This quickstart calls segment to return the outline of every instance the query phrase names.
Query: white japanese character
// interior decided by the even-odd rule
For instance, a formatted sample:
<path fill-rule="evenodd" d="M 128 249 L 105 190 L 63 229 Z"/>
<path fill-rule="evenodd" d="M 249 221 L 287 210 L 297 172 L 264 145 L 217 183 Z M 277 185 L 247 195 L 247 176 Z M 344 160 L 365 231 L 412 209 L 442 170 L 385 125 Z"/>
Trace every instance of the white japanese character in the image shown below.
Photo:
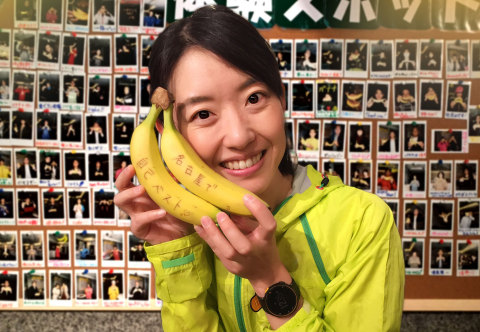
<path fill-rule="evenodd" d="M 207 5 L 214 5 L 217 3 L 213 0 L 176 0 L 175 11 L 175 20 L 178 20 L 183 18 L 184 10 L 189 12 L 193 12 L 197 9 L 203 7 Z"/>
<path fill-rule="evenodd" d="M 333 16 L 335 19 L 342 21 L 349 6 L 350 6 L 350 13 L 349 22 L 354 23 L 360 23 L 360 18 L 361 10 L 362 8 L 368 22 L 376 19 L 376 15 L 371 4 L 369 0 L 341 0 Z"/>
<path fill-rule="evenodd" d="M 478 2 L 474 0 L 446 0 L 445 11 L 445 23 L 454 23 L 456 19 L 456 4 L 458 3 L 463 5 L 476 12 L 479 6 L 479 2 Z"/>
<path fill-rule="evenodd" d="M 254 23 L 258 23 L 260 18 L 267 23 L 271 22 L 272 17 L 266 13 L 268 12 L 272 12 L 273 9 L 272 0 L 227 0 L 226 6 L 230 8 L 238 14 L 242 16 L 246 19 Z M 249 17 L 252 12 L 253 14 L 251 18 Z"/>
<path fill-rule="evenodd" d="M 288 20 L 293 21 L 302 11 L 306 13 L 314 22 L 316 22 L 322 18 L 323 14 L 316 8 L 311 4 L 312 0 L 297 0 L 284 14 L 284 15 Z"/>
<path fill-rule="evenodd" d="M 395 10 L 406 9 L 408 9 L 407 10 L 403 18 L 403 20 L 409 23 L 411 23 L 414 17 L 417 12 L 422 0 L 413 0 L 410 4 L 409 0 L 401 0 L 401 4 L 399 0 L 392 0 L 393 4 Z"/>

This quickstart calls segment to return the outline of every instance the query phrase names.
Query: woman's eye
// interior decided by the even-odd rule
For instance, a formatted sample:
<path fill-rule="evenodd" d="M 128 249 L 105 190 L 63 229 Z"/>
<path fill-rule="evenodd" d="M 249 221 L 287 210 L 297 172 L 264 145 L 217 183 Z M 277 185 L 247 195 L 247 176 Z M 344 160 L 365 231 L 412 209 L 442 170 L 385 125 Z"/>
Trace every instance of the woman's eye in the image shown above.
<path fill-rule="evenodd" d="M 198 118 L 203 119 L 207 119 L 210 115 L 208 111 L 202 110 L 204 111 L 199 111 L 196 115 Z"/>
<path fill-rule="evenodd" d="M 259 95 L 256 93 L 251 95 L 250 95 L 248 99 L 248 102 L 252 104 L 254 104 L 258 103 L 259 99 Z"/>

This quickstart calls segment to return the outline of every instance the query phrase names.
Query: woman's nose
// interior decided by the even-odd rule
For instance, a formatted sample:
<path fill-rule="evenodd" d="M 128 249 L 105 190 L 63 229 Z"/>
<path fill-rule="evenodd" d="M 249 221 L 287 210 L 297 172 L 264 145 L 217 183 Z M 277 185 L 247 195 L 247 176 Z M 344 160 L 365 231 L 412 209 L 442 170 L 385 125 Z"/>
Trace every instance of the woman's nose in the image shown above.
<path fill-rule="evenodd" d="M 235 111 L 233 111 L 228 113 L 228 116 L 224 118 L 223 125 L 223 143 L 226 147 L 239 150 L 243 149 L 249 145 L 255 138 L 255 132 L 253 127 L 247 116 L 244 116 Z"/>

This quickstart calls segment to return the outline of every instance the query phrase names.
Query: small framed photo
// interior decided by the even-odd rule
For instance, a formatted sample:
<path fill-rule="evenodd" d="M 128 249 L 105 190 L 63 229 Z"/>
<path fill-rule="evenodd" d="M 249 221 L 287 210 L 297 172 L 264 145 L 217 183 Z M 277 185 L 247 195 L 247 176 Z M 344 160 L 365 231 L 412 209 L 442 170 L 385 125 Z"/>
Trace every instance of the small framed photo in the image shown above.
<path fill-rule="evenodd" d="M 43 231 L 20 231 L 21 244 L 22 262 L 21 268 L 30 268 L 45 267 L 43 250 L 44 242 Z"/>
<path fill-rule="evenodd" d="M 63 153 L 64 177 L 66 187 L 86 187 L 87 185 L 86 158 L 86 151 L 72 151 L 64 150 Z"/>
<path fill-rule="evenodd" d="M 112 40 L 111 36 L 107 35 L 88 35 L 88 59 L 89 63 L 88 72 L 94 74 L 111 74 L 112 70 L 112 54 Z"/>
<path fill-rule="evenodd" d="M 294 135 L 294 120 L 292 119 L 285 119 L 285 128 L 287 143 L 287 147 L 291 154 L 295 154 L 296 146 L 296 138 Z"/>
<path fill-rule="evenodd" d="M 0 267 L 4 268 L 7 267 L 11 267 L 18 268 L 18 258 L 17 254 L 18 250 L 18 246 L 17 231 L 2 231 L 0 234 L 0 246 L 1 250 L 0 259 Z M 0 291 L 0 300 L 2 295 Z"/>
<path fill-rule="evenodd" d="M 318 159 L 319 155 L 320 147 L 319 143 L 320 131 L 320 121 L 312 120 L 297 120 L 297 132 L 298 136 L 297 141 L 298 142 L 297 153 L 298 157 L 302 159 Z"/>
<path fill-rule="evenodd" d="M 337 176 L 341 179 L 344 184 L 346 179 L 345 175 L 346 169 L 345 164 L 345 160 L 337 160 L 333 159 L 327 160 L 323 159 L 323 173 L 325 173 L 329 176 Z"/>
<path fill-rule="evenodd" d="M 114 0 L 93 0 L 92 25 L 92 31 L 97 32 L 116 32 L 116 8 Z"/>
<path fill-rule="evenodd" d="M 453 264 L 452 259 L 454 257 L 453 252 L 453 240 L 449 239 L 430 239 L 430 264 L 429 275 L 434 276 L 452 276 L 452 268 Z"/>
<path fill-rule="evenodd" d="M 295 39 L 295 78 L 314 78 L 318 76 L 318 40 L 310 39 Z"/>
<path fill-rule="evenodd" d="M 345 42 L 345 66 L 344 77 L 349 78 L 368 78 L 369 52 L 369 44 L 368 40 L 358 40 L 347 39 Z"/>
<path fill-rule="evenodd" d="M 290 92 L 291 90 L 291 81 L 289 80 L 282 79 L 282 83 L 285 91 L 285 107 L 284 114 L 285 118 L 291 118 L 291 109 L 292 109 Z M 147 81 L 150 83 L 150 80 Z M 148 95 L 148 99 L 149 101 L 149 97 Z"/>
<path fill-rule="evenodd" d="M 315 106 L 314 96 L 315 82 L 312 80 L 291 80 L 291 91 L 292 109 L 291 116 L 293 117 L 314 118 L 315 114 L 314 112 Z"/>
<path fill-rule="evenodd" d="M 15 149 L 16 180 L 16 184 L 20 186 L 34 186 L 38 185 L 38 173 L 37 153 L 36 149 Z"/>
<path fill-rule="evenodd" d="M 24 226 L 40 226 L 39 194 L 39 190 L 34 188 L 26 188 L 23 190 L 17 189 L 16 193 L 17 195 L 17 208 L 18 214 L 17 225 Z"/>
<path fill-rule="evenodd" d="M 323 121 L 323 129 L 322 150 L 321 154 L 322 158 L 326 158 L 341 159 L 345 158 L 345 141 L 347 140 L 346 131 L 347 130 L 346 121 L 338 121 L 334 120 L 331 122 Z"/>
<path fill-rule="evenodd" d="M 130 227 L 131 225 L 131 219 L 129 215 L 123 210 L 119 208 L 119 207 L 115 205 L 115 212 L 117 216 L 117 226 L 120 227 Z"/>
<path fill-rule="evenodd" d="M 141 19 L 142 23 L 142 29 L 141 29 L 143 33 L 155 35 L 161 32 L 165 28 L 166 22 L 166 0 L 143 0 L 142 3 L 142 9 L 141 13 L 142 17 Z"/>
<path fill-rule="evenodd" d="M 15 202 L 16 197 L 13 189 L 4 188 L 0 193 L 0 225 L 12 225 L 12 226 L 16 224 L 16 200 Z"/>
<path fill-rule="evenodd" d="M 390 83 L 387 81 L 368 81 L 366 89 L 366 106 L 365 117 L 368 118 L 387 119 L 389 115 L 390 95 Z"/>
<path fill-rule="evenodd" d="M 4 310 L 5 309 L 14 308 L 18 308 L 19 296 L 20 281 L 18 277 L 19 271 L 8 271 L 0 275 L 0 309 Z"/>
<path fill-rule="evenodd" d="M 117 0 L 118 10 L 118 26 L 117 30 L 121 33 L 141 33 L 141 24 L 140 26 L 141 15 L 142 7 L 141 9 L 142 1 L 140 0 Z"/>
<path fill-rule="evenodd" d="M 454 129 L 432 129 L 432 153 L 468 153 L 468 131 L 463 129 L 458 130 Z"/>
<path fill-rule="evenodd" d="M 47 230 L 48 244 L 48 267 L 70 267 L 71 265 L 70 251 L 71 235 L 70 231 L 66 230 L 58 231 Z"/>
<path fill-rule="evenodd" d="M 321 62 L 319 75 L 322 77 L 332 77 L 339 78 L 343 76 L 343 70 L 344 48 L 344 40 L 340 39 L 320 39 L 320 56 L 321 54 L 320 62 Z"/>
<path fill-rule="evenodd" d="M 443 237 L 453 237 L 453 222 L 455 214 L 455 207 L 454 200 L 431 200 L 430 203 L 431 204 L 430 211 L 431 211 L 430 236 Z"/>
<path fill-rule="evenodd" d="M 102 225 L 115 226 L 116 222 L 115 207 L 113 201 L 115 194 L 113 190 L 99 189 L 100 190 L 95 189 L 93 192 L 94 214 L 93 225 Z"/>
<path fill-rule="evenodd" d="M 131 137 L 135 128 L 136 116 L 132 114 L 114 114 L 112 118 L 113 124 L 112 123 L 113 131 L 113 151 L 121 151 L 128 152 Z"/>
<path fill-rule="evenodd" d="M 470 104 L 470 100 L 471 82 L 461 81 L 456 82 L 448 81 L 447 84 L 446 107 L 445 118 L 458 119 L 468 119 L 468 105 Z"/>
<path fill-rule="evenodd" d="M 372 179 L 372 164 L 371 160 L 353 160 L 349 159 L 349 172 L 350 176 L 349 181 L 349 185 L 356 188 L 369 192 L 372 192 L 373 188 Z"/>
<path fill-rule="evenodd" d="M 49 189 L 43 189 L 42 192 L 43 220 L 43 224 L 49 226 L 65 226 L 67 225 L 65 213 L 65 191 L 62 189 L 51 190 Z M 62 237 L 62 241 L 66 238 Z"/>
<path fill-rule="evenodd" d="M 427 174 L 426 161 L 404 161 L 404 172 L 403 177 L 404 181 L 403 192 L 403 196 L 407 198 L 426 198 L 426 188 Z"/>
<path fill-rule="evenodd" d="M 49 31 L 44 33 L 40 32 L 38 34 L 38 40 L 37 63 L 37 68 L 43 69 L 54 70 L 59 70 L 60 55 L 61 45 L 61 32 L 51 32 Z"/>
<path fill-rule="evenodd" d="M 90 0 L 72 0 L 67 3 L 66 8 L 66 14 L 65 31 L 82 32 L 89 32 L 90 18 Z"/>
<path fill-rule="evenodd" d="M 35 115 L 34 112 L 28 111 L 12 111 L 11 115 L 11 139 L 12 137 L 11 144 L 14 145 L 29 146 L 33 146 L 33 131 L 34 119 Z"/>
<path fill-rule="evenodd" d="M 384 199 L 385 202 L 389 207 L 392 213 L 395 224 L 398 229 L 399 226 L 399 208 L 400 202 L 399 204 L 399 199 Z"/>
<path fill-rule="evenodd" d="M 14 2 L 14 25 L 16 28 L 29 29 L 34 29 L 38 28 L 38 0 L 19 0 Z"/>
<path fill-rule="evenodd" d="M 399 193 L 400 173 L 400 161 L 377 160 L 377 177 L 376 194 L 381 197 L 390 198 L 394 198 L 399 197 Z"/>
<path fill-rule="evenodd" d="M 0 106 L 8 106 L 11 104 L 12 90 L 11 86 L 12 87 L 10 78 L 10 74 L 11 74 L 9 69 L 1 69 L 0 72 Z"/>
<path fill-rule="evenodd" d="M 118 177 L 125 168 L 130 164 L 131 164 L 130 157 L 131 156 L 127 153 L 121 152 L 113 152 L 112 154 L 113 162 L 112 162 L 114 178 L 114 183 Z"/>
<path fill-rule="evenodd" d="M 45 306 L 46 302 L 47 281 L 46 280 L 45 270 L 23 270 L 23 306 Z"/>
<path fill-rule="evenodd" d="M 454 197 L 470 197 L 474 198 L 478 197 L 478 185 L 477 181 L 478 173 L 478 160 L 464 160 L 466 161 L 455 160 L 455 182 Z"/>
<path fill-rule="evenodd" d="M 279 71 L 282 78 L 289 78 L 293 77 L 293 43 L 293 39 L 270 39 L 269 42 L 273 52 L 275 55 L 277 62 Z"/>
<path fill-rule="evenodd" d="M 151 107 L 150 97 L 151 87 L 151 81 L 149 77 L 143 76 L 139 76 L 139 94 L 138 92 L 139 97 L 140 109 L 139 107 L 140 113 L 148 113 Z M 286 94 L 287 100 L 289 95 L 289 94 L 287 89 Z"/>
<path fill-rule="evenodd" d="M 441 39 L 421 39 L 420 42 L 420 77 L 437 78 L 442 78 L 443 60 L 443 49 L 444 41 Z"/>
<path fill-rule="evenodd" d="M 62 171 L 62 159 L 60 154 L 60 150 L 39 150 L 38 153 L 38 158 L 40 167 L 39 170 L 39 186 L 44 187 L 49 187 L 49 188 L 62 186 L 61 169 Z"/>
<path fill-rule="evenodd" d="M 108 116 L 105 114 L 85 114 L 86 127 L 86 146 L 89 151 L 106 151 L 109 149 L 108 140 Z"/>
<path fill-rule="evenodd" d="M 37 112 L 36 131 L 36 147 L 60 147 L 59 132 L 58 119 L 59 119 L 58 112 L 46 110 L 42 112 Z"/>
<path fill-rule="evenodd" d="M 59 270 L 49 270 L 50 278 L 50 298 L 49 305 L 54 306 L 72 306 L 72 291 L 73 285 L 72 274 L 71 270 Z"/>
<path fill-rule="evenodd" d="M 452 197 L 453 179 L 453 160 L 437 160 L 439 161 L 429 160 L 430 170 L 429 193 L 429 197 Z"/>
<path fill-rule="evenodd" d="M 12 68 L 31 69 L 35 68 L 35 55 L 37 40 L 37 35 L 35 31 L 27 30 L 13 30 L 12 59 Z"/>
<path fill-rule="evenodd" d="M 457 248 L 457 277 L 479 276 L 480 272 L 478 263 L 479 251 L 480 240 L 456 240 Z"/>
<path fill-rule="evenodd" d="M 67 72 L 77 72 L 85 70 L 86 35 L 79 35 L 75 33 L 69 34 L 63 33 L 62 50 L 62 69 Z"/>
<path fill-rule="evenodd" d="M 395 81 L 393 86 L 394 108 L 394 118 L 417 118 L 417 81 Z"/>
<path fill-rule="evenodd" d="M 60 115 L 60 136 L 61 140 L 60 144 L 62 148 L 75 149 L 83 149 L 83 114 L 80 112 L 62 112 Z"/>
<path fill-rule="evenodd" d="M 334 118 L 338 116 L 339 110 L 340 83 L 340 81 L 336 80 L 316 80 L 316 89 L 317 93 L 316 100 L 317 100 L 316 115 L 317 118 Z"/>
<path fill-rule="evenodd" d="M 471 143 L 480 143 L 480 108 L 475 106 L 469 108 L 468 121 L 468 142 Z"/>
<path fill-rule="evenodd" d="M 98 265 L 97 251 L 98 245 L 97 230 L 74 230 L 75 256 L 75 266 L 86 267 L 97 267 Z"/>
<path fill-rule="evenodd" d="M 107 188 L 111 186 L 110 165 L 110 154 L 108 153 L 90 152 L 88 155 L 88 176 L 89 186 L 95 188 Z"/>
<path fill-rule="evenodd" d="M 395 42 L 395 50 L 396 48 L 395 57 L 395 77 L 417 77 L 418 71 L 419 44 L 419 40 L 401 40 L 397 39 Z"/>
<path fill-rule="evenodd" d="M 50 31 L 62 31 L 63 27 L 64 10 L 63 5 L 63 0 L 40 0 L 40 29 Z"/>
<path fill-rule="evenodd" d="M 349 146 L 348 159 L 371 159 L 371 145 L 372 129 L 371 131 L 372 123 L 370 122 L 357 122 L 351 121 L 348 123 L 349 127 Z"/>
<path fill-rule="evenodd" d="M 124 286 L 124 269 L 111 269 L 109 270 L 102 270 L 102 293 L 103 305 L 106 307 L 120 307 L 125 305 L 126 297 Z"/>
<path fill-rule="evenodd" d="M 393 78 L 393 55 L 394 53 L 393 40 L 371 40 L 370 43 L 371 54 L 370 57 L 370 78 Z"/>
<path fill-rule="evenodd" d="M 438 118 L 442 117 L 443 103 L 443 80 L 421 80 L 420 83 L 419 97 L 420 101 L 420 117 L 431 117 Z"/>
<path fill-rule="evenodd" d="M 128 266 L 131 268 L 150 268 L 152 264 L 148 261 L 144 247 L 145 241 L 137 238 L 132 232 L 128 232 L 128 237 L 129 257 Z"/>
<path fill-rule="evenodd" d="M 424 239 L 408 238 L 402 238 L 402 245 L 404 254 L 404 258 L 405 270 L 406 275 L 424 275 Z"/>
<path fill-rule="evenodd" d="M 150 271 L 140 270 L 128 270 L 128 305 L 131 307 L 146 307 L 150 305 Z"/>
<path fill-rule="evenodd" d="M 357 80 L 356 81 L 348 80 L 343 80 L 342 83 L 341 116 L 347 118 L 364 118 L 364 111 L 365 86 L 366 82 Z"/>
<path fill-rule="evenodd" d="M 0 148 L 0 185 L 5 186 L 12 186 L 13 184 L 12 167 L 13 161 L 12 154 L 12 150 L 10 149 L 6 149 Z"/>
<path fill-rule="evenodd" d="M 458 213 L 457 217 L 458 223 L 458 235 L 462 235 L 466 236 L 473 235 L 475 236 L 480 234 L 480 221 L 479 223 L 480 215 L 480 198 L 475 198 L 473 199 L 458 199 Z"/>
<path fill-rule="evenodd" d="M 85 108 L 85 78 L 84 74 L 77 73 L 79 74 L 64 74 L 62 77 L 62 88 L 63 86 L 62 95 L 63 95 L 62 102 L 62 109 L 73 111 L 83 111 Z"/>
<path fill-rule="evenodd" d="M 446 54 L 446 78 L 470 78 L 470 43 L 469 39 L 464 39 L 462 40 L 459 39 L 455 40 L 445 40 Z"/>
<path fill-rule="evenodd" d="M 109 231 L 102 230 L 101 232 L 102 266 L 107 267 L 125 267 L 124 246 L 124 232 L 120 231 L 108 230 Z"/>
<path fill-rule="evenodd" d="M 115 35 L 115 72 L 126 73 L 138 73 L 138 56 L 137 52 L 138 46 L 138 35 L 134 34 L 122 34 L 120 35 Z"/>
<path fill-rule="evenodd" d="M 97 306 L 99 303 L 99 293 L 98 272 L 95 270 L 86 270 L 77 269 L 75 272 L 75 306 Z"/>
<path fill-rule="evenodd" d="M 13 108 L 26 111 L 33 111 L 35 102 L 34 98 L 35 92 L 36 72 L 13 70 L 13 90 L 11 106 Z"/>
<path fill-rule="evenodd" d="M 0 112 L 0 145 L 3 146 L 7 146 L 13 143 L 11 140 L 13 127 L 11 117 L 12 119 L 12 112 L 9 110 L 2 109 Z"/>
<path fill-rule="evenodd" d="M 428 219 L 427 200 L 404 200 L 404 227 L 403 234 L 406 236 L 425 237 L 427 233 L 427 223 Z"/>
<path fill-rule="evenodd" d="M 88 102 L 87 111 L 92 113 L 103 112 L 110 112 L 111 79 L 111 75 L 89 75 L 88 80 Z"/>
<path fill-rule="evenodd" d="M 403 124 L 404 137 L 403 156 L 405 158 L 426 158 L 427 148 L 426 140 L 427 134 L 427 125 L 426 121 L 416 121 L 410 122 L 404 121 Z"/>
<path fill-rule="evenodd" d="M 2 29 L 2 31 L 0 31 L 0 67 L 7 67 L 9 68 L 11 64 L 11 52 L 12 54 L 11 47 L 11 30 L 7 29 Z"/>
<path fill-rule="evenodd" d="M 60 72 L 46 71 L 44 72 L 38 72 L 38 79 L 37 92 L 38 90 L 37 99 L 38 109 L 43 111 L 46 110 L 50 111 L 51 109 L 55 110 L 61 108 L 61 99 L 60 97 L 61 93 Z"/>
<path fill-rule="evenodd" d="M 68 201 L 68 211 L 69 225 L 92 225 L 91 216 L 91 211 L 90 204 L 91 206 L 90 195 L 90 190 L 86 189 L 67 189 Z"/>
<path fill-rule="evenodd" d="M 155 40 L 155 36 L 153 35 L 149 35 L 151 36 L 141 36 L 141 54 L 140 73 L 143 74 L 149 74 L 149 71 L 148 66 L 150 61 L 152 49 L 153 44 Z"/>
<path fill-rule="evenodd" d="M 137 106 L 137 75 L 115 75 L 115 106 L 114 110 L 117 112 L 136 112 Z"/>
<path fill-rule="evenodd" d="M 473 78 L 479 78 L 480 76 L 480 40 L 471 40 L 471 50 L 472 54 L 471 58 L 472 60 L 470 77 Z"/>

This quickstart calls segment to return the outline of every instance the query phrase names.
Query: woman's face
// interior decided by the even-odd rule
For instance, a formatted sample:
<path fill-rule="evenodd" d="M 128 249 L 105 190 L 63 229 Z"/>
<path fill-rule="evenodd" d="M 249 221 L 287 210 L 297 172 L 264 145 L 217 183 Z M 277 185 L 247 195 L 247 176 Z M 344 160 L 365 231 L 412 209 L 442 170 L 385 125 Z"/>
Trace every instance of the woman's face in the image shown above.
<path fill-rule="evenodd" d="M 169 90 L 173 95 L 175 100 L 174 117 L 179 130 L 207 165 L 226 178 L 260 196 L 271 191 L 282 177 L 278 167 L 286 147 L 286 136 L 284 130 L 284 104 L 265 84 L 258 82 L 212 53 L 203 49 L 195 47 L 186 51 L 175 67 L 169 85 Z"/>
<path fill-rule="evenodd" d="M 382 91 L 383 90 L 377 89 L 375 93 L 375 98 L 378 99 L 382 99 L 384 95 Z"/>

